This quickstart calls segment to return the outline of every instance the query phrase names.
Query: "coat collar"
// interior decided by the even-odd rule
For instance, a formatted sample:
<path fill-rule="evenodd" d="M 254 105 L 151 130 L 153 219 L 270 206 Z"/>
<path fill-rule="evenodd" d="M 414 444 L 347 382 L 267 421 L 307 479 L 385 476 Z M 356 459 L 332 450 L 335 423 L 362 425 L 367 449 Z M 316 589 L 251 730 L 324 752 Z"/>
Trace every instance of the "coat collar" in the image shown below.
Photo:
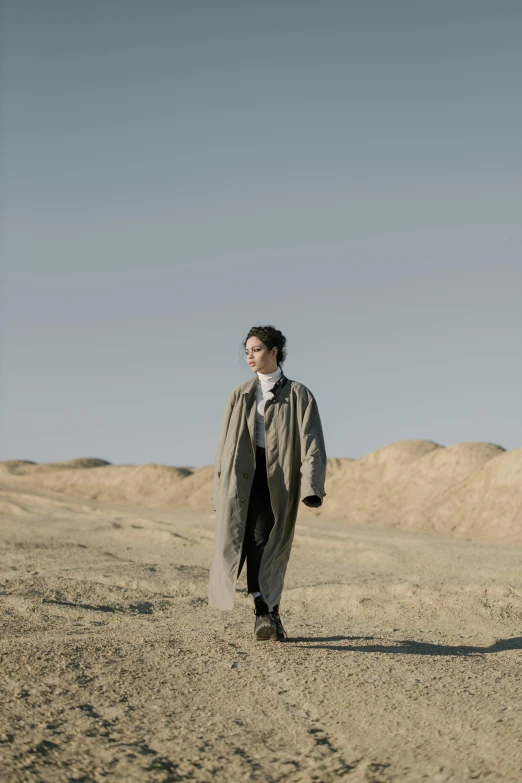
<path fill-rule="evenodd" d="M 281 388 L 285 386 L 288 382 L 288 379 L 282 370 L 282 374 L 274 385 L 270 390 L 274 395 L 273 399 L 276 399 L 278 396 Z M 249 383 L 247 383 L 243 391 L 243 394 L 248 395 L 252 393 L 256 388 L 259 381 L 257 373 L 256 373 Z"/>

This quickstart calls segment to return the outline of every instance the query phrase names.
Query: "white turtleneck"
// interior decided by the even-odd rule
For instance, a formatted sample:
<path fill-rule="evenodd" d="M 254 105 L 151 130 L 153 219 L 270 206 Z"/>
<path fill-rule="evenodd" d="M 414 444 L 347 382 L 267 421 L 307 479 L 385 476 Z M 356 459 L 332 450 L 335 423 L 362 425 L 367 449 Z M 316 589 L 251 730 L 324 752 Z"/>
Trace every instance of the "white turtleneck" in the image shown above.
<path fill-rule="evenodd" d="M 266 373 L 257 372 L 258 379 L 256 401 L 256 444 L 265 448 L 264 423 L 264 411 L 266 400 L 273 397 L 269 390 L 273 387 L 282 374 L 281 366 L 278 366 L 275 371 L 265 374 Z"/>

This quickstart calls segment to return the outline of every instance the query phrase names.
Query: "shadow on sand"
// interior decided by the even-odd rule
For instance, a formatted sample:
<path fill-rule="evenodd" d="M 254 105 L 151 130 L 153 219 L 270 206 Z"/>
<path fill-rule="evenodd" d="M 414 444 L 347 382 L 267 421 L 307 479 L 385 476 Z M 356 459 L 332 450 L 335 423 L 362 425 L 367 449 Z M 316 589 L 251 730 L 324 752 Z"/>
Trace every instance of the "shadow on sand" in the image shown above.
<path fill-rule="evenodd" d="M 490 654 L 511 650 L 522 650 L 522 637 L 515 637 L 508 639 L 500 639 L 490 646 L 479 646 L 463 645 L 455 646 L 429 643 L 410 640 L 398 640 L 394 645 L 370 644 L 332 644 L 336 642 L 352 642 L 373 641 L 376 637 L 362 637 L 333 636 L 329 637 L 304 637 L 288 638 L 286 642 L 305 649 L 321 648 L 343 652 L 354 652 L 377 653 L 452 656 L 464 656 Z"/>

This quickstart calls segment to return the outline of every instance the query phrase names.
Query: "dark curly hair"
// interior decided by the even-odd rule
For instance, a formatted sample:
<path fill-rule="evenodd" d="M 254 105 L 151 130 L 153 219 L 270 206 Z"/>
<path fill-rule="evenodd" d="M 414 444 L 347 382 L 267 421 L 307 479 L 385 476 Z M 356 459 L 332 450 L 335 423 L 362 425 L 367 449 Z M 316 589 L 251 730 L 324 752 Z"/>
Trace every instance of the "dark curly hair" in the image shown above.
<path fill-rule="evenodd" d="M 282 365 L 286 358 L 286 338 L 281 331 L 270 325 L 265 326 L 252 326 L 243 343 L 243 348 L 246 348 L 246 344 L 249 338 L 253 336 L 258 337 L 267 347 L 270 351 L 274 347 L 278 348 L 276 356 L 278 366 Z"/>

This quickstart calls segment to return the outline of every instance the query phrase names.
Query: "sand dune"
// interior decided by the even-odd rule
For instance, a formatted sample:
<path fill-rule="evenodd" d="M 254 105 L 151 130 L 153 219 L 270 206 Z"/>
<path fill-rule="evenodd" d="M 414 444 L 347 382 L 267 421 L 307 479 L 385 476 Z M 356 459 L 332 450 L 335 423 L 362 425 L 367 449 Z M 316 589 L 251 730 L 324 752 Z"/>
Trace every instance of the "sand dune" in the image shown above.
<path fill-rule="evenodd" d="M 522 536 L 522 448 L 507 452 L 497 444 L 477 442 L 455 444 L 445 447 L 430 440 L 405 440 L 389 444 L 358 459 L 329 458 L 326 485 L 327 497 L 320 512 L 302 507 L 300 514 L 346 519 L 350 523 L 427 533 L 491 539 Z M 195 469 L 172 467 L 157 464 L 137 465 L 112 465 L 101 459 L 80 458 L 57 463 L 37 464 L 21 460 L 13 460 L 0 463 L 0 482 L 4 476 L 21 487 L 61 493 L 74 497 L 124 504 L 129 503 L 151 508 L 173 506 L 211 512 L 213 465 Z"/>
<path fill-rule="evenodd" d="M 104 460 L 95 458 L 74 458 L 72 459 L 59 462 L 43 463 L 38 463 L 27 460 L 9 460 L 0 462 L 0 472 L 5 474 L 16 475 L 33 475 L 45 472 L 52 472 L 60 470 L 70 470 L 74 469 L 98 467 L 110 465 L 110 463 Z"/>
<path fill-rule="evenodd" d="M 60 463 L 51 463 L 34 465 L 19 461 L 13 466 L 13 461 L 0 463 L 0 482 L 6 473 L 11 481 L 16 480 L 20 486 L 42 489 L 88 499 L 96 499 L 117 503 L 121 502 L 140 503 L 146 506 L 166 505 L 176 497 L 175 490 L 176 484 L 192 474 L 188 469 L 154 464 L 136 465 L 112 465 L 101 461 L 81 458 Z"/>
<path fill-rule="evenodd" d="M 439 498 L 427 508 L 424 517 L 424 526 L 427 531 L 440 531 L 493 539 L 517 536 L 522 533 L 522 448 L 500 454 L 473 471 L 455 487 L 453 491 Z M 409 518 L 413 517 L 414 511 L 410 509 Z"/>
<path fill-rule="evenodd" d="M 522 501 L 522 448 L 509 452 L 494 444 L 477 442 L 455 444 L 446 448 L 430 441 L 418 441 L 415 449 L 411 441 L 403 441 L 384 448 L 353 462 L 348 462 L 327 482 L 328 504 L 327 514 L 348 519 L 353 522 L 433 534 L 475 535 L 485 538 L 496 538 L 501 529 L 503 535 L 517 535 L 522 532 L 522 517 L 516 511 Z M 497 482 L 496 489 L 490 486 L 489 471 L 494 475 L 506 475 L 506 479 Z M 509 503 L 504 502 L 505 482 L 509 485 Z"/>

